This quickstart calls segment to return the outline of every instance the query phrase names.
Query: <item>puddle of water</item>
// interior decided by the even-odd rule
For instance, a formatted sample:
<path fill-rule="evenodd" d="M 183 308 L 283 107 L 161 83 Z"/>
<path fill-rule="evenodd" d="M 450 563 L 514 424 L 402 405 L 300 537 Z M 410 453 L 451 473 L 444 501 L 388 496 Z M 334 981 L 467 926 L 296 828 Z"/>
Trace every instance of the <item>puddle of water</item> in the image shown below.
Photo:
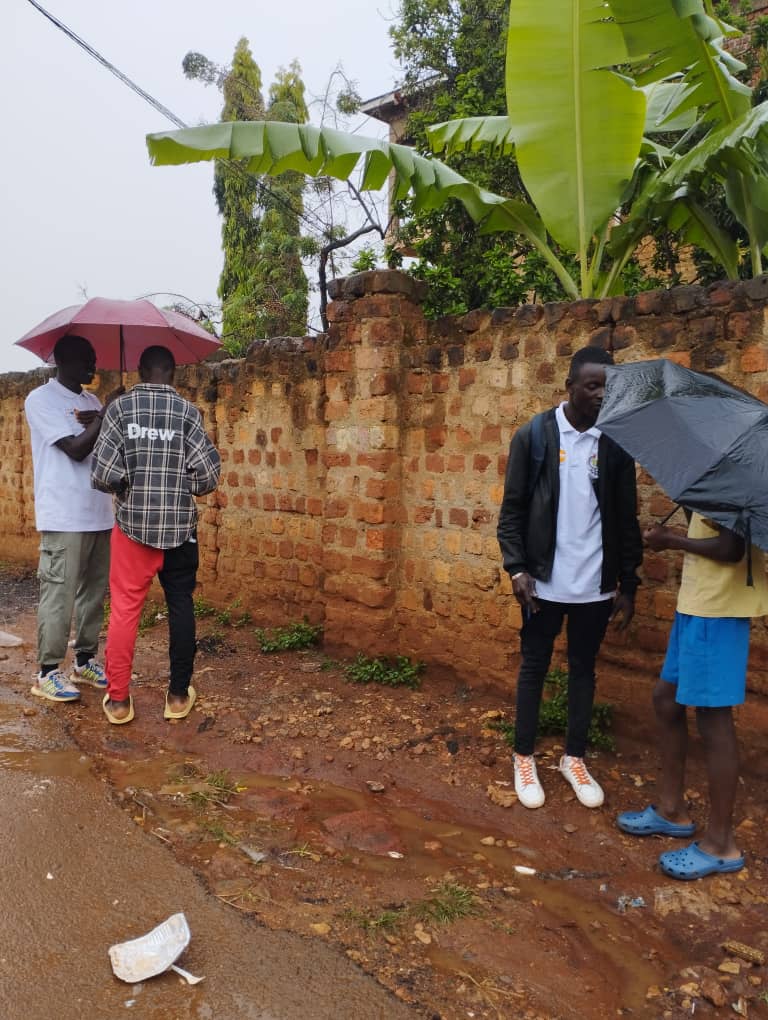
<path fill-rule="evenodd" d="M 0 751 L 0 769 L 11 769 L 54 778 L 80 778 L 90 771 L 90 762 L 76 751 L 63 750 L 57 751 L 16 751 L 5 748 Z"/>
<path fill-rule="evenodd" d="M 542 914 L 542 922 L 573 947 L 565 950 L 577 966 L 585 951 L 577 952 L 579 942 L 620 979 L 623 1004 L 634 1009 L 644 1005 L 646 989 L 660 980 L 654 965 L 639 954 L 637 919 L 617 914 L 614 897 L 606 892 L 605 903 L 594 900 L 594 888 L 603 874 L 581 876 L 542 872 L 529 877 L 516 873 L 515 865 L 538 865 L 541 854 L 529 847 L 486 846 L 480 842 L 487 832 L 469 826 L 429 820 L 412 811 L 395 807 L 370 792 L 345 789 L 331 784 L 251 773 L 231 774 L 244 797 L 239 805 L 237 795 L 221 809 L 223 827 L 246 833 L 245 843 L 271 848 L 265 859 L 284 868 L 303 863 L 288 856 L 292 847 L 306 842 L 309 848 L 322 850 L 329 838 L 321 823 L 332 815 L 363 810 L 381 814 L 404 848 L 404 859 L 396 860 L 350 847 L 339 863 L 353 869 L 359 882 L 361 871 L 370 876 L 400 874 L 404 878 L 439 878 L 454 869 L 460 882 L 462 872 L 482 870 L 492 882 L 518 888 L 522 901 L 535 901 Z M 185 793 L 199 784 L 206 770 L 205 763 L 163 754 L 162 759 L 110 763 L 111 776 L 119 788 L 133 787 L 140 802 L 143 789 L 152 793 L 153 826 L 176 828 L 195 817 Z M 246 795 L 261 793 L 291 795 L 286 812 L 270 817 L 245 807 Z M 456 976 L 468 968 L 464 959 L 434 946 L 429 954 L 435 966 Z M 578 896 L 584 882 L 590 882 L 589 896 Z M 198 777 L 183 776 L 191 767 L 197 768 Z M 642 942 L 655 942 L 649 935 Z M 217 842 L 216 834 L 206 837 Z"/>
<path fill-rule="evenodd" d="M 80 750 L 69 748 L 38 748 L 30 747 L 30 721 L 18 711 L 4 704 L 0 709 L 0 769 L 24 771 L 35 775 L 59 778 L 78 778 L 88 774 L 90 767 L 89 759 L 81 754 Z M 39 720 L 35 728 L 39 730 Z"/>

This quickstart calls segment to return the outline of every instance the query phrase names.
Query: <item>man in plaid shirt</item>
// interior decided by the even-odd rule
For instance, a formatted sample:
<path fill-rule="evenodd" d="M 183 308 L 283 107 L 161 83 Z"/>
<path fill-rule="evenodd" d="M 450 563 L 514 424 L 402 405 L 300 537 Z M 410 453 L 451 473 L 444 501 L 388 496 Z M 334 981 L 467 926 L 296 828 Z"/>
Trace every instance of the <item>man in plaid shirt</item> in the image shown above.
<path fill-rule="evenodd" d="M 93 454 L 92 483 L 95 489 L 116 494 L 116 523 L 112 532 L 110 579 L 111 610 L 106 645 L 106 671 L 110 682 L 102 705 L 108 720 L 115 724 L 128 723 L 135 715 L 129 690 L 136 636 L 141 613 L 152 579 L 157 575 L 163 588 L 168 606 L 171 672 L 164 713 L 166 719 L 184 718 L 191 709 L 197 694 L 190 684 L 195 656 L 195 621 L 192 594 L 195 588 L 198 559 L 196 536 L 197 510 L 194 497 L 213 491 L 218 483 L 221 459 L 204 430 L 199 411 L 172 387 L 176 361 L 166 347 L 152 346 L 143 351 L 139 363 L 140 384 L 110 404 Z"/>

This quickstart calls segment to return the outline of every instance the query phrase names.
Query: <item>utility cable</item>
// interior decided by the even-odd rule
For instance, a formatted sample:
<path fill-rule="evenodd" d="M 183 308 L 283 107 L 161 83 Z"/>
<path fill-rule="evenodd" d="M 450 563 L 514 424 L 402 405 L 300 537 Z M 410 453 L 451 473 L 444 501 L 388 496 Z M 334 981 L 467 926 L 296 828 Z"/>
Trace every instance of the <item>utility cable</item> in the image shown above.
<path fill-rule="evenodd" d="M 190 126 L 178 117 L 167 107 L 132 80 L 93 47 L 47 10 L 36 0 L 27 0 L 30 4 L 81 48 L 166 118 L 179 128 L 184 129 Z M 266 194 L 288 211 L 302 220 L 309 229 L 325 231 L 325 226 L 315 213 L 315 225 L 308 218 L 305 211 L 296 209 L 278 193 L 274 191 L 257 175 L 248 173 L 236 160 L 221 160 L 252 179 L 261 192 Z"/>

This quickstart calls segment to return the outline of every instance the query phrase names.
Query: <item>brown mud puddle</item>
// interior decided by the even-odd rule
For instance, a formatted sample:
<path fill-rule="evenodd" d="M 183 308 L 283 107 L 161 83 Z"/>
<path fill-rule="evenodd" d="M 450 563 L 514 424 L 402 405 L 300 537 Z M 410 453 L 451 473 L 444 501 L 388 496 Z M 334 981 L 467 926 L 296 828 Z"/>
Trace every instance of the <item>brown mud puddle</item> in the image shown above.
<path fill-rule="evenodd" d="M 338 667 L 325 671 L 320 652 L 263 656 L 249 630 L 226 629 L 226 644 L 198 658 L 199 703 L 187 721 L 169 724 L 161 720 L 166 671 L 165 630 L 159 625 L 141 636 L 136 661 L 136 721 L 127 727 L 109 727 L 101 713 L 98 692 L 85 691 L 80 705 L 51 707 L 66 714 L 69 730 L 136 824 L 162 843 L 199 876 L 213 895 L 269 927 L 330 941 L 421 1015 L 432 1018 L 562 1018 L 724 1016 L 768 1017 L 767 968 L 728 957 L 719 944 L 728 937 L 768 952 L 768 868 L 763 841 L 766 819 L 765 738 L 768 710 L 758 701 L 741 721 L 745 768 L 738 809 L 740 842 L 750 867 L 737 875 L 689 884 L 666 881 L 653 864 L 668 842 L 631 840 L 614 828 L 615 812 L 652 802 L 656 776 L 650 705 L 641 697 L 628 697 L 626 679 L 606 668 L 600 677 L 601 697 L 615 702 L 617 753 L 600 752 L 591 763 L 606 792 L 606 807 L 593 813 L 581 807 L 555 769 L 561 749 L 556 739 L 543 740 L 539 771 L 549 799 L 540 811 L 499 807 L 488 795 L 510 792 L 510 750 L 489 726 L 490 713 L 508 709 L 502 698 L 426 677 L 420 691 L 352 686 Z M 701 761 L 694 755 L 688 791 L 700 819 L 705 786 Z M 0 755 L 23 753 L 0 717 Z M 650 691 L 651 676 L 633 678 L 641 690 Z M 18 690 L 25 686 L 19 663 Z"/>

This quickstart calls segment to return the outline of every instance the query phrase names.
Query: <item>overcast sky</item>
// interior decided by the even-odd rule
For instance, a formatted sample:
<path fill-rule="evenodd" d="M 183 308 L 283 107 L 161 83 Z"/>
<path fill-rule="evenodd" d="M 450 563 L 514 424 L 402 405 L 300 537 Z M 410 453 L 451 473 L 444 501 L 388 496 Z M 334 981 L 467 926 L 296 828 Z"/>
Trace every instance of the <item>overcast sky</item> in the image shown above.
<path fill-rule="evenodd" d="M 221 267 L 220 224 L 211 191 L 213 164 L 154 168 L 149 165 L 144 134 L 173 128 L 165 118 L 95 61 L 25 0 L 0 0 L 0 36 L 3 40 L 0 86 L 4 143 L 2 174 L 0 373 L 39 366 L 37 358 L 11 344 L 53 311 L 94 296 L 133 298 L 155 291 L 177 292 L 199 301 L 214 301 Z M 221 65 L 230 62 L 237 39 L 247 37 L 268 89 L 276 69 L 298 58 L 309 94 L 320 95 L 338 61 L 366 99 L 390 90 L 398 73 L 387 33 L 398 0 L 248 0 L 136 0 L 120 4 L 107 0 L 40 0 L 43 6 L 184 121 L 190 124 L 217 121 L 222 101 L 217 90 L 184 79 L 180 64 L 186 52 L 196 49 Z M 381 125 L 369 120 L 363 133 L 382 136 Z"/>

